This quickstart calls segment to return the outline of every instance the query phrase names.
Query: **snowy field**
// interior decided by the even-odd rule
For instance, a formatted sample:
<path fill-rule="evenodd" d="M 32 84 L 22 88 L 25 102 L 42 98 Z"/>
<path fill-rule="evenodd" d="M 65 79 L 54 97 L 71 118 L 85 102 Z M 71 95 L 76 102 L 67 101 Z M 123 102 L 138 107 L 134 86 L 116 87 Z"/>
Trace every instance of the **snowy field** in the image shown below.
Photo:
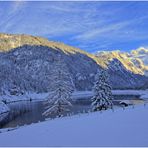
<path fill-rule="evenodd" d="M 59 119 L 50 120 L 28 126 L 21 127 L 15 130 L 7 132 L 0 133 L 0 146 L 148 146 L 148 117 L 147 119 L 148 111 L 148 106 L 138 105 L 134 107 L 136 108 L 129 107 L 124 110 L 120 108 L 113 111 L 111 110 L 101 112 L 103 113 L 98 112 L 80 115 L 70 116 L 72 117 L 66 117 Z"/>

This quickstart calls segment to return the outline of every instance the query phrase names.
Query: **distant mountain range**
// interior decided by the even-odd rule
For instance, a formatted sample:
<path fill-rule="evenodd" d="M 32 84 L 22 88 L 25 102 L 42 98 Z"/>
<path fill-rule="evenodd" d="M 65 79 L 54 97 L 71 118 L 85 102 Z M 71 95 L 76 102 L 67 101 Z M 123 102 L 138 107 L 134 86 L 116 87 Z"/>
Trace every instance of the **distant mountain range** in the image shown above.
<path fill-rule="evenodd" d="M 135 50 L 130 51 L 132 52 L 122 52 L 118 50 L 114 51 L 99 51 L 95 53 L 95 54 L 98 58 L 103 60 L 105 65 L 107 66 L 109 62 L 113 60 L 114 59 L 118 59 L 126 69 L 134 73 L 135 74 L 139 74 L 148 76 L 148 49 L 144 48 L 145 47 L 141 47 Z"/>
<path fill-rule="evenodd" d="M 27 35 L 0 34 L 0 82 L 0 92 L 9 91 L 15 88 L 26 91 L 30 91 L 45 92 L 52 90 L 51 81 L 51 69 L 53 69 L 55 64 L 56 64 L 58 55 L 60 55 L 64 61 L 68 68 L 75 86 L 76 90 L 91 90 L 94 82 L 94 77 L 98 69 L 107 69 L 110 76 L 110 81 L 114 89 L 137 89 L 148 88 L 148 77 L 146 76 L 147 68 L 147 63 L 144 64 L 146 57 L 144 57 L 145 53 L 141 52 L 144 50 L 137 50 L 130 53 L 121 53 L 120 51 L 106 52 L 99 52 L 95 54 L 91 54 L 85 51 L 66 45 L 62 43 L 49 41 L 43 38 Z M 147 49 L 146 52 L 147 55 Z"/>

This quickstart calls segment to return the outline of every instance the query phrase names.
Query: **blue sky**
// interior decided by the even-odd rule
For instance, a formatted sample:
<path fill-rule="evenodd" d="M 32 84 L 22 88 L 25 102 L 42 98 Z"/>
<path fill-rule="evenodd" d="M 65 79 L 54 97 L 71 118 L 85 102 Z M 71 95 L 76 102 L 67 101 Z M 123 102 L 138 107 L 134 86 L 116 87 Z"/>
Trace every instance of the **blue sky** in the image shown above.
<path fill-rule="evenodd" d="M 90 52 L 94 52 L 98 50 L 119 50 L 128 51 L 137 48 L 141 46 L 148 47 L 148 2 L 29 2 L 17 1 L 15 2 L 0 2 L 0 32 L 5 33 L 13 33 L 28 34 L 40 36 L 48 38 L 50 40 L 59 41 L 82 49 Z"/>

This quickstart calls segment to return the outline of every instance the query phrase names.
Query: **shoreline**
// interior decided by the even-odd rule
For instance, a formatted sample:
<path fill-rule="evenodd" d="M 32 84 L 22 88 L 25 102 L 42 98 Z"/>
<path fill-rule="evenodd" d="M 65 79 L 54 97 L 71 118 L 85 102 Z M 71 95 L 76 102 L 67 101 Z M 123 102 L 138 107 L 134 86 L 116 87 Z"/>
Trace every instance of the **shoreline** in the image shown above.
<path fill-rule="evenodd" d="M 0 101 L 6 102 L 6 104 L 24 101 L 41 101 L 46 100 L 48 96 L 51 93 L 37 93 L 33 92 L 29 94 L 26 94 L 18 96 L 10 95 L 6 95 L 0 96 Z M 148 90 L 112 90 L 113 95 L 117 96 L 120 95 L 133 95 L 138 96 L 142 99 L 148 99 Z M 84 99 L 88 99 L 88 97 L 92 97 L 93 95 L 93 91 L 76 91 L 72 93 L 72 100 L 83 98 Z"/>

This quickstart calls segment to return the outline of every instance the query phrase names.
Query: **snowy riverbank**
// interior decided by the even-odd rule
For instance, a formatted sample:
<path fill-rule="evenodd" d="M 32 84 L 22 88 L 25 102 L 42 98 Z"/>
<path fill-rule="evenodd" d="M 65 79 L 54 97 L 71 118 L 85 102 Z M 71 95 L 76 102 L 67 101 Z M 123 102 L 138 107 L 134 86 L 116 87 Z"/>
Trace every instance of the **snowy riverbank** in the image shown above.
<path fill-rule="evenodd" d="M 51 120 L 40 123 L 34 124 L 27 126 L 22 127 L 16 130 L 11 131 L 2 133 L 0 133 L 0 146 L 148 146 L 148 127 L 147 129 L 148 122 L 147 118 L 148 110 L 148 106 L 139 105 L 141 106 L 135 106 L 135 108 L 129 107 L 124 110 L 122 109 L 117 109 L 113 112 L 110 110 L 101 112 L 103 113 L 97 112 L 88 114 L 71 116 L 72 117 L 67 117 L 59 119 Z"/>
<path fill-rule="evenodd" d="M 142 96 L 146 96 L 147 95 L 147 97 L 144 98 L 147 99 L 148 99 L 148 94 L 148 90 L 112 90 L 113 95 L 129 95 Z M 93 96 L 93 92 L 91 91 L 76 91 L 78 92 L 74 92 L 73 95 L 73 99 L 85 98 L 92 97 Z M 141 98 L 142 100 L 142 97 Z"/>
<path fill-rule="evenodd" d="M 4 118 L 5 120 L 5 116 L 6 118 L 10 110 L 7 105 L 0 101 L 0 123 Z"/>
<path fill-rule="evenodd" d="M 47 98 L 49 94 L 50 93 L 28 93 L 23 95 L 17 96 L 10 95 L 0 96 L 0 100 L 6 101 L 7 103 L 14 102 L 22 101 L 27 100 L 39 101 L 47 99 Z M 144 96 L 144 99 L 148 99 L 148 90 L 114 90 L 112 91 L 113 95 L 134 95 L 141 96 L 141 100 Z M 89 97 L 92 97 L 93 93 L 92 91 L 75 91 L 72 95 L 72 99 L 77 99 L 81 98 L 86 99 Z"/>

